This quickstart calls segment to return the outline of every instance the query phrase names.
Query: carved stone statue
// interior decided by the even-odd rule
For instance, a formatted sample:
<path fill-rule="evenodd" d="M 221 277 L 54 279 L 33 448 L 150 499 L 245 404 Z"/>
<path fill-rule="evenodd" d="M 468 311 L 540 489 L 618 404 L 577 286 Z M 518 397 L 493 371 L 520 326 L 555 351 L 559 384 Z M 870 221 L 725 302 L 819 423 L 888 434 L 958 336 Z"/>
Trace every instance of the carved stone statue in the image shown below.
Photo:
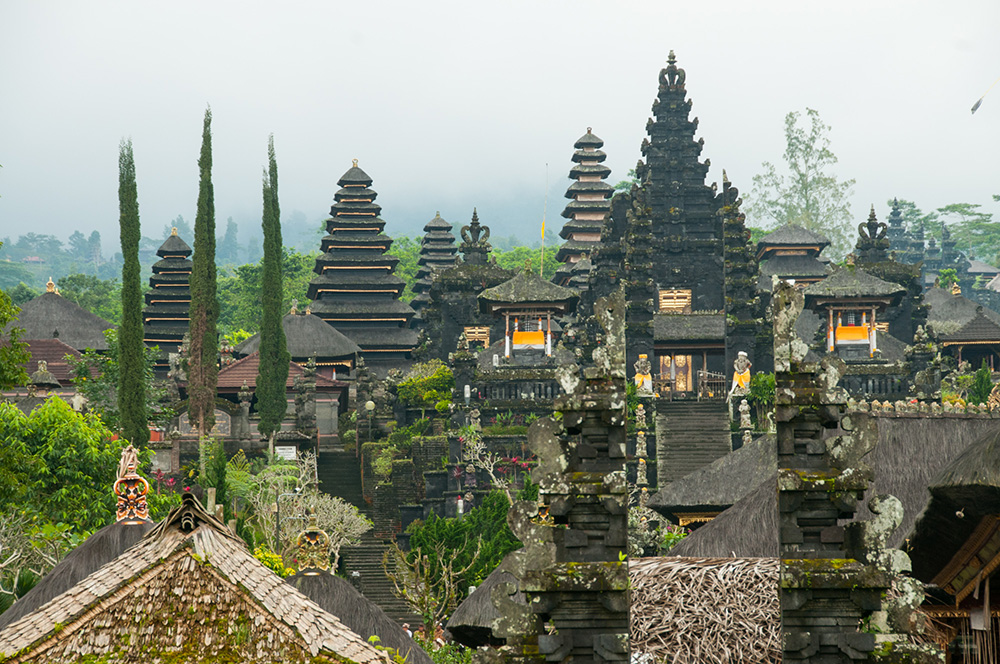
<path fill-rule="evenodd" d="M 750 415 L 750 407 L 746 399 L 742 399 L 739 405 L 740 419 L 740 429 L 751 429 L 752 425 Z"/>
<path fill-rule="evenodd" d="M 475 431 L 481 431 L 481 421 L 480 423 L 481 414 L 478 408 L 473 408 L 469 414 L 469 424 L 471 428 Z"/>
<path fill-rule="evenodd" d="M 643 458 L 647 457 L 647 444 L 645 431 L 641 430 L 637 431 L 636 446 L 636 457 Z"/>
<path fill-rule="evenodd" d="M 646 411 L 644 406 L 641 402 L 637 407 L 635 415 L 636 423 L 637 428 L 642 429 L 647 428 L 647 416 Z"/>
<path fill-rule="evenodd" d="M 753 441 L 752 432 L 748 429 L 744 429 L 742 437 L 742 445 L 746 446 L 750 445 Z"/>
<path fill-rule="evenodd" d="M 647 464 L 645 458 L 641 458 L 638 460 L 636 485 L 641 486 L 648 485 L 647 468 Z"/>
<path fill-rule="evenodd" d="M 635 375 L 634 380 L 638 393 L 647 395 L 652 394 L 652 366 L 646 354 L 640 354 L 637 360 L 634 364 Z"/>
<path fill-rule="evenodd" d="M 750 372 L 752 365 L 748 358 L 747 353 L 743 351 L 739 351 L 737 357 L 734 362 L 734 371 L 730 395 L 742 397 L 748 394 L 751 377 Z"/>

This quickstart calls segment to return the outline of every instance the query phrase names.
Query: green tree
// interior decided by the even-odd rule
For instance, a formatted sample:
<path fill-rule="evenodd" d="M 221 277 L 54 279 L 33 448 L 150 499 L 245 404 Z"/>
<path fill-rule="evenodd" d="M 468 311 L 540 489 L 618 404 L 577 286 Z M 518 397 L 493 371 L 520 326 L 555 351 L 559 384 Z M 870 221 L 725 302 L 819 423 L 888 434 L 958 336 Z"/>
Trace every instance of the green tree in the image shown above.
<path fill-rule="evenodd" d="M 913 201 L 903 199 L 896 200 L 908 229 L 912 232 L 921 227 L 926 234 L 940 238 L 942 224 L 940 220 L 937 212 L 924 213 Z M 893 199 L 887 200 L 887 206 L 891 207 L 893 203 Z"/>
<path fill-rule="evenodd" d="M 540 246 L 530 248 L 525 246 L 518 246 L 506 251 L 493 251 L 498 266 L 508 270 L 523 270 L 526 264 L 530 264 L 533 271 L 537 273 L 539 264 L 542 260 L 542 250 Z M 549 248 L 544 253 L 544 263 L 542 273 L 542 277 L 547 280 L 552 278 L 557 270 L 562 264 L 555 259 L 559 248 L 555 242 L 549 242 Z"/>
<path fill-rule="evenodd" d="M 969 391 L 968 401 L 972 403 L 984 404 L 988 402 L 990 394 L 993 388 L 992 373 L 984 360 L 979 368 L 975 373 L 973 377 L 972 385 Z"/>
<path fill-rule="evenodd" d="M 114 324 L 120 324 L 122 311 L 121 285 L 118 279 L 101 279 L 93 275 L 77 273 L 67 275 L 57 279 L 57 283 L 61 296 L 74 302 L 88 311 Z"/>
<path fill-rule="evenodd" d="M 20 310 L 12 301 L 7 293 L 0 289 L 0 389 L 8 389 L 15 386 L 25 384 L 29 378 L 24 366 L 31 358 L 26 343 L 20 340 L 24 330 L 11 324 L 16 319 Z"/>
<path fill-rule="evenodd" d="M 399 259 L 394 274 L 405 281 L 406 287 L 401 297 L 403 301 L 409 302 L 414 297 L 413 286 L 416 282 L 416 273 L 419 267 L 418 263 L 420 248 L 420 239 L 407 236 L 400 236 L 393 240 L 390 253 Z"/>
<path fill-rule="evenodd" d="M 184 219 L 182 215 L 178 215 L 171 223 L 164 226 L 163 229 L 163 236 L 162 240 L 166 240 L 171 235 L 173 228 L 176 228 L 179 236 L 186 241 L 191 241 L 194 235 L 194 232 L 190 224 Z"/>
<path fill-rule="evenodd" d="M 628 170 L 627 177 L 626 179 L 621 180 L 614 185 L 614 192 L 630 192 L 633 185 L 642 185 L 637 176 L 636 170 L 633 168 Z"/>
<path fill-rule="evenodd" d="M 273 452 L 274 435 L 279 431 L 287 409 L 286 383 L 289 369 L 290 358 L 282 325 L 282 245 L 278 191 L 278 175 L 272 134 L 268 142 L 268 167 L 264 172 L 262 226 L 264 242 L 263 273 L 260 292 L 261 318 L 259 374 L 257 380 L 257 407 L 260 417 L 258 431 L 269 438 L 269 449 Z"/>
<path fill-rule="evenodd" d="M 239 259 L 238 226 L 231 216 L 227 220 L 226 231 L 218 246 L 218 261 L 227 264 L 235 264 Z"/>
<path fill-rule="evenodd" d="M 119 364 L 117 398 L 122 436 L 137 446 L 144 446 L 149 440 L 148 418 L 146 403 L 144 372 L 145 365 L 143 335 L 142 296 L 139 257 L 139 242 L 141 237 L 134 158 L 131 140 L 125 140 L 120 144 L 119 165 L 120 238 L 123 260 L 121 298 L 122 318 L 118 333 L 119 343 Z"/>
<path fill-rule="evenodd" d="M 218 368 L 218 349 L 217 322 L 219 307 L 216 290 L 214 193 L 211 176 L 212 169 L 211 112 L 209 107 L 204 116 L 201 153 L 198 162 L 200 177 L 197 211 L 195 223 L 193 262 L 190 283 L 191 296 L 189 361 L 188 370 L 189 421 L 196 426 L 202 437 L 214 426 L 214 402 L 216 395 Z"/>
<path fill-rule="evenodd" d="M 253 332 L 259 331 L 261 308 L 260 296 L 263 273 L 263 264 L 259 262 L 245 264 L 225 271 L 220 277 L 218 283 L 220 307 L 219 326 L 224 333 L 229 334 L 241 329 Z M 307 302 L 307 293 L 309 282 L 316 275 L 313 271 L 316 254 L 301 254 L 285 247 L 282 256 L 283 289 L 281 310 L 285 312 L 290 311 L 292 300 L 297 300 L 300 304 Z"/>
<path fill-rule="evenodd" d="M 68 240 L 69 246 L 69 252 L 73 258 L 89 262 L 90 256 L 90 248 L 86 236 L 78 230 L 71 234 Z"/>
<path fill-rule="evenodd" d="M 120 385 L 120 349 L 118 331 L 111 328 L 104 333 L 109 347 L 107 351 L 97 352 L 89 349 L 83 352 L 79 359 L 68 359 L 74 376 L 72 380 L 78 392 L 87 399 L 89 410 L 98 414 L 108 427 L 116 431 L 123 428 L 117 393 Z M 155 381 L 154 366 L 158 353 L 157 347 L 144 347 L 140 374 L 143 385 L 142 392 L 145 400 L 144 409 L 149 420 L 156 424 L 166 425 L 173 415 L 172 411 L 162 405 L 169 397 L 166 387 Z"/>
<path fill-rule="evenodd" d="M 40 295 L 39 291 L 28 286 L 23 281 L 12 288 L 8 289 L 8 294 L 15 305 L 20 306 Z"/>
<path fill-rule="evenodd" d="M 779 226 L 792 223 L 823 234 L 830 238 L 834 252 L 841 255 L 850 249 L 853 238 L 853 226 L 849 205 L 855 179 L 840 182 L 830 169 L 839 161 L 830 149 L 829 127 L 821 121 L 818 111 L 807 108 L 808 129 L 799 126 L 801 115 L 798 111 L 788 113 L 785 118 L 786 147 L 783 157 L 789 175 L 780 175 L 772 162 L 762 163 L 763 172 L 754 176 L 752 194 L 748 197 L 747 214 L 755 225 L 775 224 Z"/>
<path fill-rule="evenodd" d="M 1000 257 L 1000 225 L 993 222 L 992 213 L 981 211 L 981 204 L 953 203 L 937 209 L 943 223 L 948 226 L 958 249 L 995 265 Z"/>

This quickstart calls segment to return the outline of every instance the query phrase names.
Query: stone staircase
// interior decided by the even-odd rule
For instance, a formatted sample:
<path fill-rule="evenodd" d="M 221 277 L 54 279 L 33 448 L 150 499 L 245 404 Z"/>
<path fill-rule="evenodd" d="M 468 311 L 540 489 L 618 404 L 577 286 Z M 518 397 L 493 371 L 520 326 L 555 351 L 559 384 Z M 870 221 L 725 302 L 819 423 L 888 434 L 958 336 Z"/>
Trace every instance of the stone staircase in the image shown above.
<path fill-rule="evenodd" d="M 387 545 L 373 538 L 363 538 L 361 544 L 345 547 L 341 551 L 340 567 L 342 572 L 348 579 L 363 595 L 381 608 L 388 616 L 399 624 L 409 622 L 413 628 L 422 622 L 421 618 L 413 613 L 407 604 L 394 594 L 392 581 L 386 576 L 382 563 L 384 553 L 388 549 Z M 391 561 L 389 569 L 393 569 Z"/>
<path fill-rule="evenodd" d="M 709 464 L 727 454 L 733 449 L 726 401 L 696 401 L 656 399 L 655 410 L 657 469 L 658 488 L 662 490 L 672 482 Z"/>
<path fill-rule="evenodd" d="M 363 496 L 360 463 L 354 451 L 344 451 L 338 447 L 321 448 L 317 461 L 317 473 L 319 481 L 319 487 L 322 492 L 341 498 L 355 506 L 363 512 L 367 511 Z"/>

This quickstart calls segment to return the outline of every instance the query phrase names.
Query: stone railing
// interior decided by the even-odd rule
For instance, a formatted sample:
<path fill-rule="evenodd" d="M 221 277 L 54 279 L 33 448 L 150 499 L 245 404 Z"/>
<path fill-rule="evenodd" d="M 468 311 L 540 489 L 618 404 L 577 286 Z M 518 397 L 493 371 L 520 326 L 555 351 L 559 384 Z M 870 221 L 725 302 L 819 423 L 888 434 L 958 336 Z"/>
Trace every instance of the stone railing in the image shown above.
<path fill-rule="evenodd" d="M 1000 408 L 992 408 L 986 404 L 974 404 L 956 405 L 949 402 L 944 403 L 910 400 L 883 401 L 875 400 L 870 403 L 864 399 L 857 401 L 852 398 L 848 402 L 847 411 L 852 412 L 863 412 L 875 415 L 929 415 L 934 416 L 949 415 L 972 416 L 1000 418 Z"/>
<path fill-rule="evenodd" d="M 563 393 L 558 381 L 554 379 L 523 379 L 479 380 L 470 386 L 471 398 L 475 400 L 488 401 L 492 403 L 514 401 L 529 401 L 550 402 Z"/>

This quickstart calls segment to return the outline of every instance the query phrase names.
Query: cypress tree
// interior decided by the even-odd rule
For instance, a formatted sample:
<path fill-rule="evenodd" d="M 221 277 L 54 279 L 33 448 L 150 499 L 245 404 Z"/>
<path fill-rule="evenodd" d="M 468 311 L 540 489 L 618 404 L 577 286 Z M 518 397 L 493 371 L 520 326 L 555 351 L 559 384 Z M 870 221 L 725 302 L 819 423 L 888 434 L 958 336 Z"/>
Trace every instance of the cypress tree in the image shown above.
<path fill-rule="evenodd" d="M 120 237 L 123 260 L 121 298 L 122 304 L 122 318 L 119 330 L 119 379 L 117 388 L 117 399 L 123 437 L 137 447 L 149 441 L 148 416 L 146 408 L 142 302 L 139 255 L 140 227 L 134 159 L 131 140 L 123 140 L 120 145 L 119 164 L 119 176 Z"/>
<path fill-rule="evenodd" d="M 281 235 L 277 169 L 272 135 L 269 139 L 268 148 L 269 163 L 263 177 L 263 213 L 262 217 L 263 245 L 261 292 L 260 361 L 257 382 L 257 408 L 260 418 L 258 428 L 261 433 L 269 438 L 272 453 L 275 432 L 279 431 L 287 408 L 286 387 L 290 359 L 281 322 L 282 316 L 283 277 L 282 272 L 282 240 Z"/>
<path fill-rule="evenodd" d="M 219 307 L 216 291 L 214 194 L 212 182 L 211 111 L 209 107 L 205 113 L 203 127 L 203 140 L 199 160 L 200 182 L 194 233 L 194 246 L 192 272 L 190 282 L 191 304 L 188 379 L 189 419 L 203 437 L 214 425 L 214 404 L 216 393 L 218 370 L 218 345 L 217 322 Z"/>

